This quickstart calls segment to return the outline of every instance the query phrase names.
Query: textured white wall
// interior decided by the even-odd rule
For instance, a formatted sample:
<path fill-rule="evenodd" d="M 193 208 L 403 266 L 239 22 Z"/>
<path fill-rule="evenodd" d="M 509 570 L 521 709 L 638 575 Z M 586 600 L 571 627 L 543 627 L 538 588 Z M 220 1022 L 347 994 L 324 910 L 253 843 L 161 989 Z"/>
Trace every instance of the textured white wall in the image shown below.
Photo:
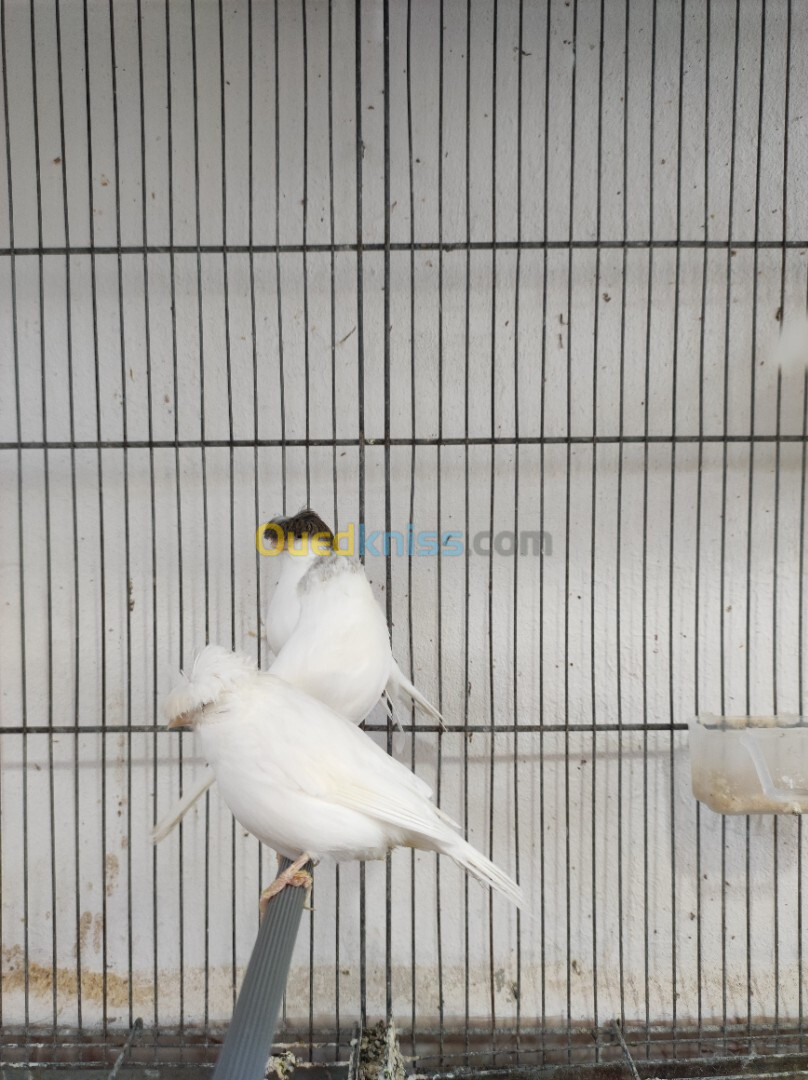
<path fill-rule="evenodd" d="M 390 4 L 390 240 L 425 247 L 390 253 L 390 435 L 480 440 L 471 446 L 394 445 L 389 452 L 392 528 L 467 529 L 545 529 L 553 538 L 546 557 L 391 558 L 394 652 L 452 724 L 515 724 L 514 734 L 445 734 L 403 739 L 396 752 L 439 788 L 442 804 L 497 861 L 520 876 L 533 905 L 521 924 L 521 984 L 517 987 L 516 916 L 488 896 L 470 883 L 466 942 L 464 880 L 452 866 L 428 856 L 393 856 L 392 986 L 396 1012 L 423 1025 L 436 1020 L 441 986 L 446 1020 L 490 1016 L 491 985 L 499 1019 L 539 1020 L 605 1021 L 624 1009 L 628 1018 L 667 1020 L 729 1015 L 795 1017 L 799 996 L 798 821 L 699 815 L 690 791 L 684 724 L 696 710 L 735 713 L 803 710 L 800 547 L 803 443 L 697 442 L 697 435 L 802 434 L 805 402 L 801 375 L 778 385 L 769 357 L 784 287 L 786 313 L 806 305 L 808 10 L 793 5 L 788 115 L 785 102 L 787 4 L 751 2 L 742 5 L 733 146 L 734 3 L 714 0 L 709 40 L 709 148 L 705 210 L 706 8 L 687 3 L 679 84 L 681 4 L 637 4 L 606 3 L 600 84 L 600 4 L 552 2 L 548 56 L 545 3 L 524 3 L 520 65 L 518 3 L 492 5 L 472 3 L 469 59 L 465 4 L 444 3 L 441 186 L 439 175 L 440 6 L 413 3 L 409 67 L 406 4 Z M 112 94 L 110 6 L 89 0 L 90 168 L 82 5 L 60 4 L 61 91 L 54 4 L 35 5 L 36 117 L 29 5 L 6 3 L 4 32 L 14 257 L 7 215 L 0 215 L 1 621 L 1 743 L 3 1020 L 66 1024 L 110 1022 L 225 1020 L 255 933 L 257 893 L 275 867 L 233 823 L 217 794 L 153 855 L 147 830 L 199 768 L 191 737 L 147 731 L 177 668 L 206 638 L 256 651 L 274 567 L 258 564 L 252 538 L 257 521 L 308 500 L 329 520 L 357 521 L 362 496 L 368 528 L 384 528 L 384 7 L 361 3 L 363 307 L 359 324 L 355 252 L 258 251 L 251 265 L 245 245 L 303 244 L 336 244 L 356 244 L 356 19 L 352 3 L 333 4 L 330 67 L 328 3 L 277 4 L 279 72 L 275 73 L 275 5 L 252 4 L 252 134 L 249 125 L 249 5 L 224 4 L 224 126 L 221 113 L 219 6 L 195 4 L 197 116 L 189 3 L 170 4 L 170 114 L 164 4 L 142 3 L 143 116 L 136 5 L 113 4 L 117 99 Z M 290 1021 L 307 1020 L 311 963 L 314 1017 L 332 1026 L 337 981 L 342 1023 L 358 1015 L 360 988 L 359 868 L 341 869 L 338 934 L 334 868 L 324 865 L 297 948 L 286 1008 Z M 384 867 L 367 866 L 367 1005 L 372 1016 L 385 1012 Z M 331 439 L 338 447 L 252 446 L 253 439 Z M 359 494 L 359 351 L 366 444 Z M 368 571 L 384 603 L 385 560 L 368 557 Z M 111 724 L 112 733 L 46 734 L 44 729 Z M 469 221 L 474 250 L 438 251 L 436 241 L 463 243 Z M 329 108 L 333 109 L 333 220 L 329 167 Z M 648 250 L 647 238 L 685 243 Z M 235 437 L 236 449 L 198 444 Z M 765 56 L 760 139 L 761 47 Z"/>

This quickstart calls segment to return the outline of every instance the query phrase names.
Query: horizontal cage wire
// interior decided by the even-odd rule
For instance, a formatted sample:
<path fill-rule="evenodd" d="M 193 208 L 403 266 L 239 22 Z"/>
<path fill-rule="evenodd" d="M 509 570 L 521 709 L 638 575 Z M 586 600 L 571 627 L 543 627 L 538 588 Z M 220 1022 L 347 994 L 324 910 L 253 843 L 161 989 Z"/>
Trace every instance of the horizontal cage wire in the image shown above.
<path fill-rule="evenodd" d="M 806 355 L 800 351 L 808 293 L 808 6 L 795 0 L 80 0 L 0 0 L 4 211 L 0 216 L 0 417 L 2 634 L 0 638 L 0 1065 L 191 1076 L 215 1061 L 257 930 L 257 895 L 274 873 L 274 858 L 238 825 L 214 789 L 158 847 L 148 833 L 204 766 L 193 736 L 165 730 L 160 706 L 178 671 L 207 640 L 246 651 L 267 666 L 264 614 L 277 569 L 256 550 L 256 528 L 275 514 L 311 504 L 336 530 L 365 530 L 365 569 L 386 614 L 396 659 L 446 718 L 446 728 L 408 714 L 397 733 L 380 706 L 366 725 L 371 736 L 424 779 L 470 840 L 523 885 L 529 906 L 521 916 L 432 853 L 396 851 L 386 863 L 321 864 L 293 957 L 276 1051 L 345 1076 L 355 1034 L 393 1016 L 408 1069 L 431 1075 L 549 1070 L 635 1078 L 806 1069 L 804 831 L 801 816 L 715 814 L 692 796 L 686 731 L 694 715 L 805 714 Z"/>

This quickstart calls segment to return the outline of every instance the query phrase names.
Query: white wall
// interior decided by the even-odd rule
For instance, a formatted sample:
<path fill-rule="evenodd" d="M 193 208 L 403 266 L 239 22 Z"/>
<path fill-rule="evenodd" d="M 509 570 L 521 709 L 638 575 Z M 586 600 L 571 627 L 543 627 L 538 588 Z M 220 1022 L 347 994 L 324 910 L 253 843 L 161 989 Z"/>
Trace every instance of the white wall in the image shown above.
<path fill-rule="evenodd" d="M 389 200 L 390 252 L 390 435 L 390 525 L 469 530 L 545 528 L 553 538 L 547 556 L 390 559 L 394 652 L 454 725 L 515 724 L 514 734 L 443 735 L 423 734 L 398 746 L 478 844 L 520 877 L 533 903 L 521 926 L 521 1019 L 607 1020 L 624 1009 L 630 1019 L 712 1018 L 752 1016 L 798 1015 L 799 821 L 697 815 L 682 725 L 696 712 L 803 711 L 802 442 L 748 442 L 747 434 L 801 436 L 806 405 L 801 374 L 778 383 L 770 355 L 784 288 L 786 314 L 806 305 L 808 11 L 793 5 L 786 117 L 786 3 L 752 3 L 741 4 L 735 142 L 731 143 L 735 4 L 714 0 L 710 33 L 709 153 L 705 178 L 705 7 L 687 3 L 680 85 L 680 5 L 633 3 L 628 36 L 629 93 L 624 103 L 625 6 L 606 3 L 600 95 L 600 4 L 552 3 L 548 57 L 545 4 L 525 2 L 520 65 L 518 4 L 499 3 L 494 53 L 491 4 L 472 4 L 468 117 L 466 5 L 444 3 L 442 187 L 439 183 L 439 5 L 413 3 L 409 71 L 406 5 L 389 5 Z M 363 306 L 359 323 L 356 252 L 345 251 L 329 253 L 270 250 L 304 242 L 304 152 L 308 152 L 306 243 L 356 244 L 356 21 L 352 4 L 334 3 L 330 68 L 328 3 L 278 4 L 278 73 L 272 3 L 252 4 L 252 209 L 249 200 L 248 3 L 224 4 L 224 128 L 221 113 L 219 8 L 195 4 L 198 143 L 195 138 L 190 4 L 170 4 L 171 114 L 167 111 L 165 5 L 143 0 L 143 112 L 135 5 L 113 4 L 117 99 L 112 97 L 109 5 L 89 2 L 90 168 L 82 5 L 60 4 L 61 91 L 54 4 L 35 5 L 36 117 L 32 89 L 31 9 L 20 1 L 4 5 L 13 222 L 0 216 L 2 552 L 1 743 L 3 1020 L 68 1024 L 111 1023 L 225 1020 L 255 933 L 257 895 L 275 863 L 238 829 L 216 795 L 153 855 L 147 831 L 200 766 L 191 737 L 150 731 L 175 671 L 207 637 L 256 651 L 273 569 L 254 552 L 256 522 L 309 500 L 328 519 L 385 526 L 384 380 L 385 97 L 382 4 L 361 4 Z M 466 966 L 464 879 L 454 867 L 431 857 L 394 854 L 392 980 L 395 1011 L 424 1025 L 437 1018 L 440 962 L 446 1023 L 489 1014 L 492 982 L 498 1019 L 516 1016 L 516 916 L 488 895 L 470 883 Z M 338 935 L 334 868 L 324 865 L 297 949 L 286 1005 L 289 1020 L 307 1022 L 311 963 L 314 1018 L 332 1026 L 337 980 L 343 1025 L 358 1014 L 360 986 L 359 868 L 341 869 Z M 384 867 L 367 866 L 367 1008 L 385 1012 Z M 361 489 L 358 444 L 360 351 L 366 445 Z M 368 572 L 385 603 L 385 560 L 368 556 Z M 333 221 L 329 202 L 329 84 L 333 114 Z M 464 243 L 469 219 L 474 250 L 438 251 L 436 241 Z M 298 443 L 337 436 L 337 450 Z M 766 54 L 759 140 L 761 46 Z M 110 725 L 107 736 L 65 728 Z M 647 249 L 647 238 L 685 243 Z"/>

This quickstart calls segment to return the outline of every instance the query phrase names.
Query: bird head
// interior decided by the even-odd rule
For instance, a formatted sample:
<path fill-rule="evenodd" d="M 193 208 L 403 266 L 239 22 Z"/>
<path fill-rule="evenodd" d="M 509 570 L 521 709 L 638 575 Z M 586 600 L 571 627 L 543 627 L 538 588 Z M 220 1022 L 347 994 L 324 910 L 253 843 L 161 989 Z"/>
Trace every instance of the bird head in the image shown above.
<path fill-rule="evenodd" d="M 315 511 L 305 506 L 294 515 L 275 517 L 268 522 L 264 529 L 264 545 L 271 550 L 285 550 L 294 555 L 327 555 L 333 551 L 334 536 L 331 530 Z"/>
<path fill-rule="evenodd" d="M 218 701 L 223 694 L 236 688 L 256 672 L 256 662 L 244 654 L 232 652 L 219 645 L 207 645 L 196 654 L 190 673 L 181 672 L 181 680 L 168 696 L 164 708 L 168 728 L 196 727 L 205 707 Z"/>

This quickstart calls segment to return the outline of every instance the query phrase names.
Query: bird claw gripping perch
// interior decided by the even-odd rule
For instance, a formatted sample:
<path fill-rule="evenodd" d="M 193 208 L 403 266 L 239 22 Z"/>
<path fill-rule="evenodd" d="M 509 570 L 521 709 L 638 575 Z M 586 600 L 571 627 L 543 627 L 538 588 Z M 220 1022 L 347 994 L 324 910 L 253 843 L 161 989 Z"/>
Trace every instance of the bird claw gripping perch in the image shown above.
<path fill-rule="evenodd" d="M 266 888 L 262 892 L 259 899 L 259 918 L 263 920 L 269 900 L 288 886 L 299 887 L 305 887 L 308 901 L 313 884 L 313 878 L 311 873 L 303 868 L 311 859 L 310 855 L 304 853 L 288 867 L 279 873 L 273 882 Z"/>

